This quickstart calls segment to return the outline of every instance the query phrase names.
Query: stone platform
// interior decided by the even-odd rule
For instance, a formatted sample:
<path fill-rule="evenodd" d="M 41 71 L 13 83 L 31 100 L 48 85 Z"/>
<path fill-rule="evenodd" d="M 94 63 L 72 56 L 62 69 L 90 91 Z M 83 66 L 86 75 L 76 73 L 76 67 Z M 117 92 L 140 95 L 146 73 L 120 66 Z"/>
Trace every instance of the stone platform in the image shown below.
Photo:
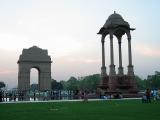
<path fill-rule="evenodd" d="M 136 93 L 138 93 L 137 85 L 134 79 L 134 76 L 125 75 L 121 76 L 119 75 L 115 75 L 113 76 L 107 76 L 103 78 L 102 77 L 102 81 L 100 85 L 99 84 L 99 88 L 101 88 L 105 93 L 106 94 L 113 94 L 111 95 L 121 94 L 126 97 L 136 97 L 140 96 Z"/>

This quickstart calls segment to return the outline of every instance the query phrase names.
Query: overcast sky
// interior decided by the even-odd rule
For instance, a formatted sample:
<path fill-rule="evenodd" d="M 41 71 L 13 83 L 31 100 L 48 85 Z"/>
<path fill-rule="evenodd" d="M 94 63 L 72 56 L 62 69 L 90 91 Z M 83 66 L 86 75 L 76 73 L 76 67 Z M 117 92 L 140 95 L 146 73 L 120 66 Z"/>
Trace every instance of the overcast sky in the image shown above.
<path fill-rule="evenodd" d="M 160 0 L 86 0 L 0 0 L 0 76 L 0 81 L 4 81 L 8 86 L 9 88 L 14 87 L 17 85 L 18 68 L 17 61 L 24 48 L 29 48 L 35 45 L 44 49 L 48 49 L 48 52 L 53 62 L 52 65 L 52 78 L 59 80 L 67 80 L 71 76 L 75 76 L 75 77 L 88 75 L 96 73 L 100 73 L 101 61 L 101 36 L 96 34 L 104 24 L 110 14 L 111 14 L 115 11 L 123 17 L 125 21 L 129 22 L 130 26 L 137 29 L 131 33 L 132 37 L 132 49 L 134 70 L 136 74 L 143 78 L 146 78 L 148 74 L 154 74 L 154 71 L 160 71 L 160 37 L 159 33 L 160 23 Z M 126 74 L 128 62 L 127 40 L 125 35 L 122 41 L 123 66 Z M 109 66 L 110 62 L 109 53 L 109 40 L 106 36 L 106 60 L 107 72 L 109 72 Z M 118 66 L 118 44 L 116 38 L 114 38 L 114 50 L 116 71 Z M 31 83 L 37 82 L 37 70 L 31 68 Z"/>

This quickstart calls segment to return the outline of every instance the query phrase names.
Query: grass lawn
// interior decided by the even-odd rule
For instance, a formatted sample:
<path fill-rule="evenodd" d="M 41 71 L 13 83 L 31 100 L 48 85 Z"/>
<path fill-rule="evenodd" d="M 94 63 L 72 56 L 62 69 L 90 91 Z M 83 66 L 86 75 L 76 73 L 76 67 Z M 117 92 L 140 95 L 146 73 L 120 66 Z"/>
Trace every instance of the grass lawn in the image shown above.
<path fill-rule="evenodd" d="M 160 120 L 160 102 L 145 103 L 141 103 L 141 101 L 139 100 L 122 100 L 120 101 L 114 100 L 110 101 L 105 101 L 75 102 L 57 102 L 37 103 L 27 103 L 7 104 L 0 104 L 0 120 Z"/>

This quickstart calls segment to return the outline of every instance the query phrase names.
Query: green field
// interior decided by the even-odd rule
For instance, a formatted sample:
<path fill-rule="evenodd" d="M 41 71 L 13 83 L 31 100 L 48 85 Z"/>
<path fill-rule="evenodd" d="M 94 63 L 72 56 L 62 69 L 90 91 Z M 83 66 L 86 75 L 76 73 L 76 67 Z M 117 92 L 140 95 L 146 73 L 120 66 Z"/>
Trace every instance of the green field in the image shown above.
<path fill-rule="evenodd" d="M 0 104 L 0 120 L 160 120 L 160 102 L 145 103 L 141 103 L 141 101 L 139 100 L 123 100 L 119 101 L 115 100 L 112 100 L 108 101 L 76 102 L 56 102 L 36 103 L 27 103 L 7 104 Z"/>

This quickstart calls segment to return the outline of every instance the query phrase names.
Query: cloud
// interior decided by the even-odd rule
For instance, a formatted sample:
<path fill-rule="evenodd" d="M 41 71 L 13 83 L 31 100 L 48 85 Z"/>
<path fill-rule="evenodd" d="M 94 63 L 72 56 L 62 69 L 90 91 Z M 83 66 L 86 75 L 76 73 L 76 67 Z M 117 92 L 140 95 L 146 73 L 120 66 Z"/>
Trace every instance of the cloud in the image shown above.
<path fill-rule="evenodd" d="M 160 57 L 160 48 L 153 47 L 146 44 L 137 44 L 134 49 L 134 51 L 138 54 L 140 54 L 147 57 Z"/>
<path fill-rule="evenodd" d="M 101 60 L 99 59 L 95 59 L 81 58 L 69 58 L 68 61 L 72 62 L 76 62 L 80 63 L 78 62 L 83 63 L 100 63 Z"/>
<path fill-rule="evenodd" d="M 11 70 L 4 70 L 0 69 L 0 75 L 10 75 L 15 73 L 15 71 Z"/>

